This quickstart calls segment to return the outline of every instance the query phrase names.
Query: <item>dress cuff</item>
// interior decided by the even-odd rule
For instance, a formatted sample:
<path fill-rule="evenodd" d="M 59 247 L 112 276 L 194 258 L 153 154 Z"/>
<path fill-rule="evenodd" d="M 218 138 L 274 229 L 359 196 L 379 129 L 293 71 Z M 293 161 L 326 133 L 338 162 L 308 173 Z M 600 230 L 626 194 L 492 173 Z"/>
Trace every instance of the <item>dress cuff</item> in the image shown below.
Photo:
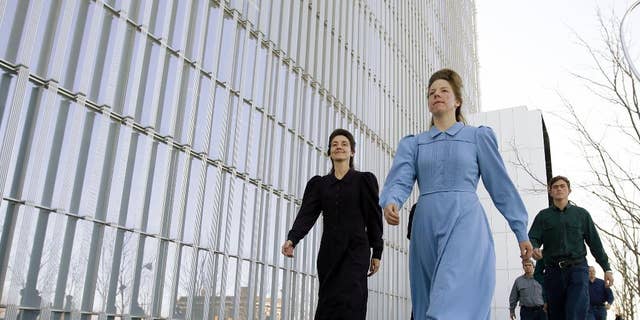
<path fill-rule="evenodd" d="M 373 248 L 373 252 L 372 257 L 373 258 L 381 260 L 381 256 L 382 254 L 383 248 Z"/>

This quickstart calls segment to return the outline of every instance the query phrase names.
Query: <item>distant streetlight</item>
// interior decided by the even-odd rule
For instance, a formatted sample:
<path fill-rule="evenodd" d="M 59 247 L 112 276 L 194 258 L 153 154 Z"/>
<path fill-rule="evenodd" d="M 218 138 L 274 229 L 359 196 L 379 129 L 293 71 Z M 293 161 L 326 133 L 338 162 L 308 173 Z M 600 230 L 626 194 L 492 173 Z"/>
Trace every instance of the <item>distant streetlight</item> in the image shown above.
<path fill-rule="evenodd" d="M 125 305 L 124 300 L 124 290 L 128 287 L 124 284 L 122 284 L 118 287 L 119 293 L 120 291 L 121 301 L 121 308 L 120 313 L 124 313 L 124 309 Z"/>
<path fill-rule="evenodd" d="M 635 67 L 633 60 L 632 60 L 627 48 L 623 30 L 625 20 L 628 14 L 640 5 L 640 0 L 639 0 L 630 6 L 630 7 L 625 13 L 621 21 L 620 26 L 620 33 L 621 45 L 625 58 L 629 65 L 632 72 L 639 81 L 640 79 L 640 73 Z"/>

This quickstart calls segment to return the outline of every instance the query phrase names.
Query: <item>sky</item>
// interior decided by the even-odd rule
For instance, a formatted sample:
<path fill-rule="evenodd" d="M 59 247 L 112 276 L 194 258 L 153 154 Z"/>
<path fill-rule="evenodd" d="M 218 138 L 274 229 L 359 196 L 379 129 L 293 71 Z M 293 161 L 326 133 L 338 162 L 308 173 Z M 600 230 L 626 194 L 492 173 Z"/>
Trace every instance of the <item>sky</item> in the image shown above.
<path fill-rule="evenodd" d="M 591 43 L 597 43 L 601 39 L 597 14 L 599 9 L 605 17 L 614 13 L 621 17 L 634 0 L 570 0 L 554 1 L 548 0 L 528 1 L 478 0 L 476 4 L 477 10 L 477 26 L 480 69 L 481 103 L 485 111 L 521 105 L 543 109 L 556 109 L 559 105 L 555 90 L 573 93 L 579 85 L 576 80 L 569 75 L 569 71 L 578 72 L 588 71 L 592 62 L 587 53 L 578 43 L 578 35 Z M 634 11 L 634 18 L 640 15 L 635 15 L 639 8 Z"/>
<path fill-rule="evenodd" d="M 579 152 L 574 142 L 576 134 L 566 129 L 560 117 L 567 115 L 560 94 L 574 105 L 581 117 L 593 124 L 594 129 L 604 140 L 607 135 L 602 124 L 616 121 L 611 113 L 603 113 L 606 107 L 587 90 L 584 82 L 572 76 L 571 71 L 588 76 L 595 75 L 592 60 L 585 48 L 579 44 L 578 36 L 597 48 L 602 43 L 598 16 L 598 9 L 605 18 L 615 15 L 621 18 L 629 7 L 637 0 L 570 0 L 554 1 L 548 0 L 528 1 L 476 0 L 479 66 L 480 100 L 482 110 L 486 111 L 525 105 L 530 110 L 541 109 L 550 137 L 553 175 L 566 175 L 572 180 L 579 180 L 586 175 L 587 168 L 576 165 L 575 159 Z M 640 7 L 635 9 L 625 25 L 640 34 Z M 572 199 L 578 203 L 588 202 L 588 194 L 574 188 Z M 607 216 L 594 212 L 594 221 L 604 222 Z M 629 44 L 635 57 L 640 57 L 639 48 Z M 640 68 L 640 59 L 636 65 Z"/>

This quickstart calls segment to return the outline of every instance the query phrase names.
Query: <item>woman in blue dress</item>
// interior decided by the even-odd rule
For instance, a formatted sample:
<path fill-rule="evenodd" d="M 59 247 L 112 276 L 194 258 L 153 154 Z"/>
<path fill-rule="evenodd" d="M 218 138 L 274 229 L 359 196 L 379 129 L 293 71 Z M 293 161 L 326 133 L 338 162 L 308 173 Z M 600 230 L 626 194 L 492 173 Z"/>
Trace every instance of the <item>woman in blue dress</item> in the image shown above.
<path fill-rule="evenodd" d="M 415 135 L 406 136 L 400 140 L 392 166 L 386 179 L 380 199 L 385 218 L 390 225 L 397 225 L 399 221 L 398 211 L 412 191 L 414 183 L 417 179 L 420 193 L 411 231 L 409 262 L 413 315 L 416 320 L 434 319 L 443 320 L 479 320 L 489 319 L 491 302 L 495 285 L 495 253 L 491 231 L 483 209 L 476 194 L 477 184 L 480 176 L 495 205 L 507 220 L 518 241 L 522 259 L 531 258 L 532 247 L 527 234 L 527 212 L 515 187 L 508 175 L 499 152 L 495 135 L 489 127 L 474 127 L 465 125 L 460 110 L 462 103 L 461 89 L 462 81 L 457 73 L 447 68 L 433 74 L 429 80 L 428 105 L 433 118 L 430 130 Z"/>

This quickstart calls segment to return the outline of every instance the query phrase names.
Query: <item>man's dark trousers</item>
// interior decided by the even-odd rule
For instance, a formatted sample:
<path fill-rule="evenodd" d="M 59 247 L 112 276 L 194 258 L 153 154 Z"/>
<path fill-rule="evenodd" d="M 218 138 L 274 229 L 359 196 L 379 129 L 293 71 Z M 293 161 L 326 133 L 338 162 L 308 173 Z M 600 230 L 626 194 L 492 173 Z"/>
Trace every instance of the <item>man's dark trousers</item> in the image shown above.
<path fill-rule="evenodd" d="M 547 316 L 542 306 L 534 307 L 529 307 L 521 306 L 520 309 L 520 319 L 523 320 L 547 320 Z"/>
<path fill-rule="evenodd" d="M 588 312 L 587 320 L 606 320 L 606 308 L 603 306 L 591 305 Z"/>
<path fill-rule="evenodd" d="M 581 320 L 586 319 L 589 306 L 589 290 L 588 267 L 586 260 L 571 267 L 561 268 L 557 266 L 546 266 L 544 276 L 544 288 L 547 296 L 548 310 L 548 316 L 549 320 Z"/>

